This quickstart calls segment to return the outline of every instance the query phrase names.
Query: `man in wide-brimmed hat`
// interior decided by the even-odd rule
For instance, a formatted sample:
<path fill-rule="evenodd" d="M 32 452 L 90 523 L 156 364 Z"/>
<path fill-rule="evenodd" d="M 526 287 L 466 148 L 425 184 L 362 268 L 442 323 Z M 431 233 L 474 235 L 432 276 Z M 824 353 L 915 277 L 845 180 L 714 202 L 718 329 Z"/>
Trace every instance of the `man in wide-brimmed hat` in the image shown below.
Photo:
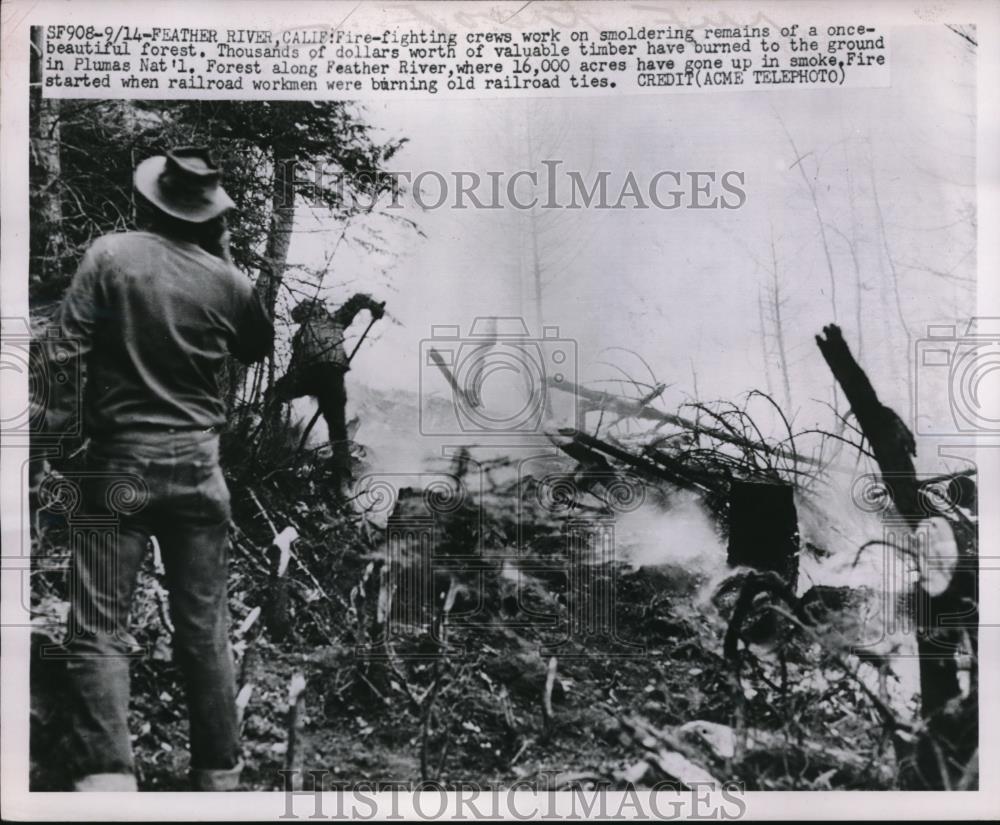
<path fill-rule="evenodd" d="M 61 337 L 75 342 L 86 367 L 83 426 L 90 440 L 84 501 L 90 512 L 117 518 L 117 537 L 109 546 L 93 541 L 74 548 L 66 649 L 73 699 L 70 756 L 78 790 L 134 790 L 136 786 L 128 725 L 129 661 L 138 651 L 128 631 L 128 615 L 139 568 L 153 536 L 159 545 L 169 590 L 175 659 L 184 677 L 190 718 L 191 770 L 196 790 L 236 789 L 241 762 L 226 588 L 230 497 L 219 463 L 219 431 L 227 416 L 219 381 L 228 355 L 250 364 L 272 350 L 273 326 L 248 279 L 229 261 L 225 214 L 234 204 L 220 184 L 220 170 L 205 148 L 179 148 L 140 163 L 133 181 L 149 215 L 149 230 L 105 235 L 89 247 L 64 299 L 58 318 Z M 64 408 L 56 401 L 48 411 L 50 431 L 59 432 Z"/>

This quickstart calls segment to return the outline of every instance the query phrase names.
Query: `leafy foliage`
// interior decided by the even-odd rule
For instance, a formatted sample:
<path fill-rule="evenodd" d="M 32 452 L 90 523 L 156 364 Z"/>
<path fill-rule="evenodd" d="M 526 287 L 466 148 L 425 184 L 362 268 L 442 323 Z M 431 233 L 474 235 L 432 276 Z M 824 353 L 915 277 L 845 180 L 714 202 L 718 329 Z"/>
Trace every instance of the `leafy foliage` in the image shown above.
<path fill-rule="evenodd" d="M 354 217 L 373 214 L 380 197 L 392 184 L 384 166 L 405 143 L 403 139 L 380 140 L 353 105 L 342 102 L 292 102 L 67 100 L 60 103 L 50 129 L 58 128 L 59 177 L 46 196 L 60 199 L 62 224 L 53 228 L 37 196 L 31 214 L 31 291 L 36 302 L 58 298 L 66 286 L 76 261 L 89 244 L 101 234 L 134 228 L 137 220 L 136 197 L 132 187 L 132 172 L 140 160 L 179 145 L 208 145 L 223 166 L 225 187 L 237 205 L 230 222 L 233 260 L 245 271 L 256 274 L 271 263 L 264 258 L 275 208 L 292 208 L 297 201 L 327 210 L 332 219 L 343 222 Z M 56 277 L 43 278 L 43 258 L 52 252 L 47 241 L 56 230 L 66 240 L 57 254 Z"/>

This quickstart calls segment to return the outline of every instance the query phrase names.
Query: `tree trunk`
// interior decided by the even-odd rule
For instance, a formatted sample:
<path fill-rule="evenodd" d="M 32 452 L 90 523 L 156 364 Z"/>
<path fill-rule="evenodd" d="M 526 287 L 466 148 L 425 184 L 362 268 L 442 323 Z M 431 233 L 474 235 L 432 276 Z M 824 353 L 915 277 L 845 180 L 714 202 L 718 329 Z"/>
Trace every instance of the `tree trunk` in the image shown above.
<path fill-rule="evenodd" d="M 957 660 L 963 629 L 953 618 L 959 614 L 965 619 L 975 649 L 975 626 L 978 620 L 975 536 L 952 526 L 959 549 L 959 564 L 946 591 L 932 598 L 918 581 L 910 595 L 916 609 L 922 716 L 927 720 L 927 733 L 917 742 L 914 785 L 930 789 L 950 788 L 974 755 L 978 742 L 978 723 L 975 692 L 955 709 L 951 702 L 961 697 Z M 822 354 L 847 397 L 862 432 L 871 445 L 883 479 L 905 528 L 912 533 L 919 523 L 931 513 L 923 504 L 912 458 L 916 454 L 913 434 L 894 411 L 881 404 L 868 378 L 854 358 L 836 325 L 829 325 L 816 340 Z"/>
<path fill-rule="evenodd" d="M 786 414 L 790 416 L 793 414 L 791 389 L 784 338 L 783 324 L 781 314 L 782 298 L 781 300 L 776 248 L 772 228 L 771 243 L 773 289 L 772 295 L 773 303 L 772 309 L 776 343 L 782 380 L 782 384 Z"/>
<path fill-rule="evenodd" d="M 275 146 L 273 150 L 273 162 L 274 172 L 272 196 L 272 210 L 264 256 L 265 262 L 256 285 L 257 290 L 270 314 L 274 314 L 290 247 L 295 213 L 295 189 L 293 160 L 282 157 L 281 147 Z"/>
<path fill-rule="evenodd" d="M 288 159 L 279 144 L 275 144 L 272 149 L 273 181 L 271 200 L 272 208 L 263 262 L 255 287 L 267 312 L 273 319 L 277 306 L 277 301 L 287 263 L 295 217 L 295 202 L 294 159 Z M 251 395 L 255 395 L 273 385 L 275 381 L 275 363 L 273 352 L 263 367 L 266 376 L 256 372 Z M 236 392 L 245 392 L 247 370 L 241 365 L 235 365 L 234 388 Z M 275 415 L 280 414 L 280 406 L 272 405 L 270 409 Z"/>
<path fill-rule="evenodd" d="M 916 453 L 913 435 L 905 424 L 893 410 L 882 404 L 868 378 L 851 353 L 838 326 L 830 325 L 823 330 L 827 337 L 817 336 L 816 341 L 835 378 L 843 390 L 860 428 L 870 443 L 883 478 L 892 496 L 895 509 L 912 529 L 924 516 L 919 503 L 917 482 L 912 458 Z"/>
<path fill-rule="evenodd" d="M 764 303 L 763 288 L 758 286 L 758 309 L 760 329 L 760 336 L 762 351 L 765 381 L 768 395 L 773 397 L 774 393 L 771 376 L 770 363 L 770 357 L 767 344 L 767 327 L 764 309 Z M 693 394 L 695 398 L 700 397 L 696 389 Z"/>
<path fill-rule="evenodd" d="M 272 146 L 273 181 L 271 199 L 272 209 L 262 265 L 259 272 L 255 287 L 267 312 L 274 317 L 290 246 L 295 214 L 294 161 L 288 159 L 278 143 Z M 252 426 L 252 412 L 260 412 L 270 421 L 277 420 L 281 412 L 280 404 L 261 404 L 261 394 L 275 383 L 275 364 L 273 352 L 264 364 L 258 364 L 249 369 L 234 359 L 229 361 L 227 401 L 231 410 L 240 398 L 246 403 L 240 418 L 239 430 L 244 433 Z"/>
<path fill-rule="evenodd" d="M 41 91 L 42 75 L 42 56 L 44 52 L 44 38 L 42 26 L 33 26 L 31 30 L 31 58 L 30 65 L 31 93 L 30 99 L 31 113 L 30 145 L 32 169 L 32 195 L 33 219 L 41 222 L 36 231 L 36 237 L 45 239 L 44 246 L 35 247 L 37 265 L 31 275 L 36 284 L 50 283 L 62 275 L 65 240 L 62 227 L 60 135 L 60 103 L 58 99 L 44 98 Z"/>
<path fill-rule="evenodd" d="M 905 334 L 907 342 L 907 354 L 913 353 L 913 336 L 907 323 L 903 309 L 900 287 L 899 276 L 889 243 L 884 217 L 879 198 L 873 165 L 869 169 L 872 197 L 878 222 L 878 228 L 885 259 L 888 264 L 895 307 L 901 330 Z M 910 410 L 914 408 L 913 386 L 911 382 L 906 382 Z"/>

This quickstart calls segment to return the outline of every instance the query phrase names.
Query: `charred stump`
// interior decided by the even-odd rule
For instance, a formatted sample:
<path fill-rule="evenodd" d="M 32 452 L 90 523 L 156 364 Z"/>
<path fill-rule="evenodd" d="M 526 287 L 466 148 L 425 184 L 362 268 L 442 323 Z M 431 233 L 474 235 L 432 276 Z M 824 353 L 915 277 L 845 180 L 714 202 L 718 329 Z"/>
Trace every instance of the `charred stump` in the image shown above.
<path fill-rule="evenodd" d="M 792 485 L 782 482 L 767 482 L 734 480 L 730 486 L 729 501 L 729 536 L 727 560 L 729 565 L 750 567 L 759 571 L 774 572 L 781 576 L 793 592 L 797 583 L 799 543 L 798 524 Z"/>

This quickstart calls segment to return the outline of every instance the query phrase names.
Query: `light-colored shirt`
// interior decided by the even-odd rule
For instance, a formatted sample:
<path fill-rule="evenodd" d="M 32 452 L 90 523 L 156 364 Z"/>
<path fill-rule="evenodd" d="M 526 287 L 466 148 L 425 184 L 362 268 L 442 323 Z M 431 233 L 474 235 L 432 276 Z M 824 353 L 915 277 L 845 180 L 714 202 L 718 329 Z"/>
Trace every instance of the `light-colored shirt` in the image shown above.
<path fill-rule="evenodd" d="M 273 347 L 273 326 L 248 278 L 227 261 L 209 254 L 196 244 L 149 232 L 128 232 L 102 236 L 88 249 L 64 298 L 58 317 L 58 336 L 70 344 L 85 366 L 86 382 L 83 398 L 84 433 L 96 437 L 131 429 L 206 429 L 224 423 L 226 410 L 220 385 L 221 371 L 228 353 L 249 364 L 266 356 Z M 52 387 L 46 422 L 48 432 L 58 432 L 75 405 L 72 394 L 81 388 L 64 384 Z"/>

